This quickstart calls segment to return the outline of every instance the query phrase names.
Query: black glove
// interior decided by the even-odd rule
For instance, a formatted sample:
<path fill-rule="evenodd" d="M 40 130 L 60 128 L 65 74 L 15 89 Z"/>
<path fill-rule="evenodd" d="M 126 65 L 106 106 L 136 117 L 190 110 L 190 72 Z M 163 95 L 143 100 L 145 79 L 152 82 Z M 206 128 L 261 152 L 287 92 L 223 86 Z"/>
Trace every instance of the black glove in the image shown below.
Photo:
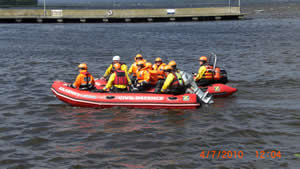
<path fill-rule="evenodd" d="M 156 91 L 153 93 L 157 94 L 161 94 L 161 93 L 160 89 L 159 91 Z"/>
<path fill-rule="evenodd" d="M 98 89 L 97 92 L 99 93 L 103 93 L 106 92 L 102 89 Z"/>
<path fill-rule="evenodd" d="M 146 82 L 144 81 L 142 82 L 141 83 L 141 87 L 145 86 L 146 84 Z"/>

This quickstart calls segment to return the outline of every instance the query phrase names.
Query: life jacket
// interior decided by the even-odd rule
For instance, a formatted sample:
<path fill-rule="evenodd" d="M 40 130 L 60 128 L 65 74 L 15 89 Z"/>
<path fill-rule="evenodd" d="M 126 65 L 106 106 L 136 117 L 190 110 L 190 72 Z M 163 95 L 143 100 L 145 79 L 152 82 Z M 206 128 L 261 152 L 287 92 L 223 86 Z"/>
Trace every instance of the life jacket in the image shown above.
<path fill-rule="evenodd" d="M 205 65 L 206 69 L 206 71 L 203 76 L 203 80 L 204 79 L 212 80 L 213 78 L 213 66 L 209 65 Z"/>
<path fill-rule="evenodd" d="M 150 75 L 150 84 L 152 85 L 156 85 L 156 84 L 158 80 L 158 76 L 157 71 L 152 70 L 148 70 L 148 71 Z"/>
<path fill-rule="evenodd" d="M 178 72 L 172 72 L 172 73 L 174 77 L 173 81 L 171 85 L 172 88 L 180 88 L 184 87 L 184 82 L 182 78 L 180 73 Z"/>
<path fill-rule="evenodd" d="M 142 71 L 138 71 L 136 75 L 138 80 L 143 80 L 144 78 L 143 73 L 145 72 L 141 70 Z"/>
<path fill-rule="evenodd" d="M 146 67 L 143 68 L 137 71 L 137 79 L 139 83 L 143 81 L 150 82 L 151 78 L 151 75 L 149 71 Z"/>
<path fill-rule="evenodd" d="M 132 72 L 129 73 L 133 75 L 133 76 L 137 76 L 138 69 L 137 65 L 137 61 L 136 61 L 131 65 L 132 69 Z M 143 60 L 146 64 L 147 61 L 144 59 Z"/>
<path fill-rule="evenodd" d="M 163 63 L 158 66 L 156 64 L 153 66 L 153 70 L 156 70 L 157 72 L 157 78 L 160 79 L 165 79 L 165 72 L 163 70 L 164 66 L 167 66 L 165 65 L 167 64 Z"/>
<path fill-rule="evenodd" d="M 137 71 L 137 66 L 136 62 L 134 63 L 133 63 L 131 67 L 132 67 L 132 72 L 131 72 L 133 76 L 138 76 L 136 75 Z"/>
<path fill-rule="evenodd" d="M 113 84 L 116 85 L 128 85 L 128 81 L 126 76 L 125 71 L 121 70 L 115 70 L 115 78 Z"/>
<path fill-rule="evenodd" d="M 85 76 L 83 79 L 83 81 L 81 81 L 81 83 L 79 87 L 79 88 L 84 89 L 89 89 L 93 88 L 92 80 L 91 78 L 91 74 L 88 72 L 79 72 Z"/>

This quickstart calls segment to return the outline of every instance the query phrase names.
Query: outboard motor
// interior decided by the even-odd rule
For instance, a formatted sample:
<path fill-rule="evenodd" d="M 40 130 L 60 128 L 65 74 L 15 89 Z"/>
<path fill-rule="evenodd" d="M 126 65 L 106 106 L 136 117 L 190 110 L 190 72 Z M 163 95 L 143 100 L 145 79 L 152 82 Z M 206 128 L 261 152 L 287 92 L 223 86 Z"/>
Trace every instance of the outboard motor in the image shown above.
<path fill-rule="evenodd" d="M 190 87 L 186 90 L 186 93 L 192 93 L 196 94 L 201 101 L 205 103 L 210 104 L 214 103 L 212 95 L 210 95 L 209 97 L 208 92 L 202 93 L 204 92 L 200 89 L 198 87 L 192 75 L 183 71 L 180 71 L 180 73 L 181 75 L 185 85 Z"/>
<path fill-rule="evenodd" d="M 228 82 L 228 78 L 227 73 L 225 69 L 221 69 L 220 71 L 221 75 L 221 77 L 219 81 L 220 83 L 225 84 Z"/>

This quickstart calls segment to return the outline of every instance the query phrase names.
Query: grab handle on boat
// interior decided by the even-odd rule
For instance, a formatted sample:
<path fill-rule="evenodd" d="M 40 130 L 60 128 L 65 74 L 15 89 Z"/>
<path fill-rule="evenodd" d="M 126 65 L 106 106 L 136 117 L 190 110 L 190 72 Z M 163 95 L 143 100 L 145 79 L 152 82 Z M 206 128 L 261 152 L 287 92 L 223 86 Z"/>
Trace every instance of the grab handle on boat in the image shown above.
<path fill-rule="evenodd" d="M 177 100 L 177 97 L 168 97 L 169 100 Z"/>
<path fill-rule="evenodd" d="M 106 96 L 107 99 L 114 99 L 116 97 L 114 96 Z"/>

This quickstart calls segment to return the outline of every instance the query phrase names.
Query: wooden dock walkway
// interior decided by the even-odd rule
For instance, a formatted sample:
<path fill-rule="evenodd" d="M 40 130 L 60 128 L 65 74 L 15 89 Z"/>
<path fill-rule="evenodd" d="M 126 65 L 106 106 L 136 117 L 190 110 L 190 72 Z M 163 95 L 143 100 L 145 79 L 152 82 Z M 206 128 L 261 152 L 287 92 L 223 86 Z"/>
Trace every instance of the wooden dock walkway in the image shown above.
<path fill-rule="evenodd" d="M 103 9 L 95 10 L 87 9 L 89 10 L 67 9 L 49 9 L 45 10 L 41 9 L 0 9 L 0 22 L 5 23 L 72 23 L 107 22 L 152 22 L 185 21 L 217 20 L 241 19 L 245 15 L 240 12 L 240 7 L 217 7 L 215 8 L 187 8 L 165 9 Z"/>

